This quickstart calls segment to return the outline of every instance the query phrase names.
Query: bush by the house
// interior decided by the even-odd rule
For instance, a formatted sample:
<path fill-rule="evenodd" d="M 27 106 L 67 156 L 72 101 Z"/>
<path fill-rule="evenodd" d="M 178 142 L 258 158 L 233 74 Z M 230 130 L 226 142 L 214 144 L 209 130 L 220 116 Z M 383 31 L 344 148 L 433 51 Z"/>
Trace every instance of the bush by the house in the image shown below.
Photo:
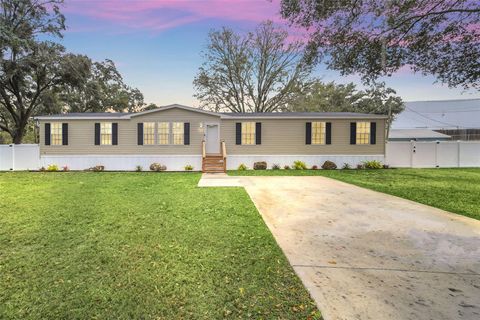
<path fill-rule="evenodd" d="M 192 171 L 194 168 L 192 165 L 188 164 L 187 165 L 186 164 L 184 168 L 185 170 L 186 171 Z"/>
<path fill-rule="evenodd" d="M 152 163 L 150 166 L 150 170 L 153 171 L 157 172 L 164 171 L 167 169 L 166 166 L 158 163 Z"/>
<path fill-rule="evenodd" d="M 390 168 L 389 165 L 385 164 L 383 164 L 383 169 L 389 169 Z"/>
<path fill-rule="evenodd" d="M 255 162 L 253 167 L 255 171 L 256 170 L 266 170 L 267 168 L 267 163 L 265 161 L 261 161 L 259 162 Z"/>
<path fill-rule="evenodd" d="M 105 170 L 105 166 L 101 165 L 96 165 L 96 166 L 89 168 L 89 171 L 97 172 L 101 172 Z"/>
<path fill-rule="evenodd" d="M 365 165 L 363 164 L 357 164 L 356 168 L 359 170 L 361 170 L 365 169 Z"/>
<path fill-rule="evenodd" d="M 318 170 L 318 166 L 317 165 L 313 165 L 311 168 L 311 170 Z"/>
<path fill-rule="evenodd" d="M 376 160 L 373 160 L 369 161 L 365 161 L 364 163 L 364 167 L 367 169 L 382 169 L 382 167 L 383 167 L 381 162 Z"/>
<path fill-rule="evenodd" d="M 282 167 L 278 164 L 273 164 L 272 166 L 272 170 L 280 170 L 281 168 Z"/>
<path fill-rule="evenodd" d="M 242 163 L 242 164 L 239 165 L 237 169 L 239 171 L 244 171 L 248 169 L 246 165 Z"/>
<path fill-rule="evenodd" d="M 45 172 L 46 170 L 47 169 L 43 166 L 38 170 L 41 172 Z"/>
<path fill-rule="evenodd" d="M 305 163 L 305 162 L 298 160 L 296 161 L 294 161 L 293 168 L 296 170 L 306 170 L 307 168 L 306 164 Z"/>
<path fill-rule="evenodd" d="M 344 163 L 342 167 L 343 170 L 350 170 L 351 168 L 350 164 L 348 163 Z"/>
<path fill-rule="evenodd" d="M 284 168 L 286 170 L 290 170 L 291 169 L 289 165 L 285 165 Z"/>
<path fill-rule="evenodd" d="M 326 160 L 322 166 L 322 169 L 327 170 L 333 170 L 337 169 L 337 165 L 333 162 L 328 160 L 327 161 Z"/>
<path fill-rule="evenodd" d="M 50 172 L 54 172 L 59 171 L 59 169 L 58 165 L 54 164 L 49 164 L 46 170 L 46 171 Z"/>
<path fill-rule="evenodd" d="M 65 166 L 62 167 L 62 171 L 66 172 L 70 171 L 69 167 L 65 165 Z"/>
<path fill-rule="evenodd" d="M 136 172 L 141 172 L 143 170 L 142 166 L 138 165 L 137 165 L 135 169 Z"/>

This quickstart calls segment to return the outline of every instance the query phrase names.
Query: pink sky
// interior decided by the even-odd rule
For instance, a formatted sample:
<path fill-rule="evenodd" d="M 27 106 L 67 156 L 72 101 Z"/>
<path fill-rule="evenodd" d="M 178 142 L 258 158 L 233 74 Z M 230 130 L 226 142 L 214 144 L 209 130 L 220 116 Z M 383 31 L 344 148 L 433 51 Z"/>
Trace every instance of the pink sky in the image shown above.
<path fill-rule="evenodd" d="M 268 19 L 278 23 L 282 21 L 279 14 L 279 0 L 212 0 L 208 1 L 198 0 L 75 0 L 66 1 L 65 13 L 72 14 L 90 18 L 103 23 L 107 22 L 122 27 L 124 31 L 141 29 L 146 31 L 157 32 L 208 19 L 216 19 L 237 22 L 253 22 L 257 23 Z"/>

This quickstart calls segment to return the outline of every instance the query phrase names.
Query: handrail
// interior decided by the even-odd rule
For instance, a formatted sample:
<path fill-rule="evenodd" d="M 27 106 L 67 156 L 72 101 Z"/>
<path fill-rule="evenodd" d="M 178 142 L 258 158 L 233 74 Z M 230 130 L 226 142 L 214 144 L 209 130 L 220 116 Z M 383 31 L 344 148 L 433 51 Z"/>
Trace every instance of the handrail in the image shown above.
<path fill-rule="evenodd" d="M 202 140 L 202 172 L 205 172 L 205 166 L 206 150 L 206 144 L 205 140 Z"/>
<path fill-rule="evenodd" d="M 225 173 L 226 171 L 226 160 L 227 162 L 226 158 L 227 156 L 226 149 L 226 145 L 224 140 L 221 141 L 221 145 L 223 160 L 223 166 Z"/>

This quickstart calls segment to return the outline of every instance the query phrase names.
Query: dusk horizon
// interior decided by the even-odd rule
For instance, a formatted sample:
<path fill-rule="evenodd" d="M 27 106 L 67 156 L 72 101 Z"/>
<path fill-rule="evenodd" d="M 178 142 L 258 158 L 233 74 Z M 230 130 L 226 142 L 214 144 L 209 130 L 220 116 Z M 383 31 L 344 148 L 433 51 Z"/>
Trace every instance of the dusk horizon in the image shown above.
<path fill-rule="evenodd" d="M 197 107 L 199 103 L 193 96 L 194 90 L 192 83 L 202 62 L 201 51 L 205 48 L 209 31 L 218 29 L 225 26 L 242 33 L 253 30 L 261 21 L 270 20 L 279 25 L 288 26 L 288 22 L 282 19 L 279 13 L 280 7 L 279 1 L 255 0 L 212 1 L 116 0 L 87 1 L 67 0 L 63 8 L 66 19 L 67 30 L 59 41 L 70 52 L 86 55 L 97 61 L 112 59 L 128 85 L 138 88 L 144 94 L 145 102 L 160 105 L 176 103 Z M 393 89 L 405 101 L 464 99 L 480 98 L 480 94 L 476 89 L 450 88 L 443 84 L 435 82 L 434 76 L 415 74 L 407 68 L 403 68 L 390 77 L 380 79 Z M 314 70 L 312 76 L 319 78 L 325 82 L 347 83 L 352 82 L 359 88 L 364 88 L 358 75 L 341 76 L 338 72 L 327 69 L 321 62 Z M 295 29 L 296 37 L 303 31 Z"/>

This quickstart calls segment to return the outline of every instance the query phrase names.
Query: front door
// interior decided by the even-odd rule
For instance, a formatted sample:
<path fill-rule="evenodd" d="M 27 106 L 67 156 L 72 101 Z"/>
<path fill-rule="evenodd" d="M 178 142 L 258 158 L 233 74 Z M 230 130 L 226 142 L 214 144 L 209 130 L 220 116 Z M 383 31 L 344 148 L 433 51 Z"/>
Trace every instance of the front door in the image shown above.
<path fill-rule="evenodd" d="M 206 153 L 209 154 L 219 154 L 220 152 L 219 130 L 219 125 L 217 124 L 207 124 L 206 127 Z"/>

